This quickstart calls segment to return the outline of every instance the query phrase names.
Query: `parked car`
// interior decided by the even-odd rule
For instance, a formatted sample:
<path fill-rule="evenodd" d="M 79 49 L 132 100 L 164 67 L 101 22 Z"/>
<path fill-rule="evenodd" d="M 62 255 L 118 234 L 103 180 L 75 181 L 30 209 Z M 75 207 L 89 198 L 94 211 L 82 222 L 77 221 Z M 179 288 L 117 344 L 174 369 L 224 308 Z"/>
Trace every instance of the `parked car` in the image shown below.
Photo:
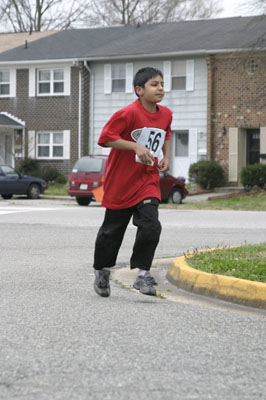
<path fill-rule="evenodd" d="M 188 193 L 185 182 L 185 178 L 181 177 L 176 178 L 171 175 L 167 173 L 160 173 L 160 183 L 161 197 L 163 202 L 167 202 L 169 201 L 176 204 L 181 204 L 183 199 L 187 196 Z"/>
<path fill-rule="evenodd" d="M 92 200 L 95 200 L 93 191 L 98 188 L 99 189 L 103 186 L 105 174 L 107 166 L 108 156 L 87 156 L 79 159 L 75 164 L 70 175 L 68 193 L 71 196 L 75 196 L 78 204 L 84 206 L 88 206 Z M 160 173 L 160 185 L 162 201 L 171 201 L 177 204 L 181 203 L 183 199 L 187 196 L 187 191 L 184 178 L 176 178 L 169 174 Z"/>
<path fill-rule="evenodd" d="M 71 173 L 69 179 L 69 183 L 68 194 L 71 196 L 75 196 L 78 204 L 82 206 L 88 206 L 94 198 L 93 190 L 94 190 L 103 186 L 105 173 L 106 172 L 108 157 L 106 156 L 86 156 L 79 159 L 74 165 Z"/>
<path fill-rule="evenodd" d="M 29 176 L 25 176 L 17 171 L 12 167 L 8 165 L 0 165 L 0 194 L 3 199 L 10 199 L 14 195 L 27 195 L 31 199 L 37 199 L 41 193 L 42 193 L 48 188 L 48 184 L 45 180 L 35 177 Z"/>

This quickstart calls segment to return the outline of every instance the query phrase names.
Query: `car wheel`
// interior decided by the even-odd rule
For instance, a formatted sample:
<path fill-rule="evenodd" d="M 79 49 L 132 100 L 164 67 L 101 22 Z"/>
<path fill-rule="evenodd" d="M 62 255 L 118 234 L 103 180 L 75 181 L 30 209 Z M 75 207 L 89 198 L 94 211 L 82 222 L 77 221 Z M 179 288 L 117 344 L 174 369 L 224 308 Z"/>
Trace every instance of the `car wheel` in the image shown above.
<path fill-rule="evenodd" d="M 10 199 L 14 196 L 11 194 L 3 194 L 1 195 L 3 199 Z"/>
<path fill-rule="evenodd" d="M 171 203 L 177 204 L 181 204 L 182 202 L 182 194 L 180 190 L 181 189 L 175 188 L 174 188 L 170 194 L 169 199 L 173 202 Z"/>
<path fill-rule="evenodd" d="M 91 201 L 91 197 L 76 197 L 76 199 L 77 203 L 81 206 L 87 206 L 89 205 Z"/>
<path fill-rule="evenodd" d="M 33 199 L 38 199 L 41 191 L 39 185 L 34 183 L 35 184 L 31 184 L 28 191 L 28 198 Z"/>

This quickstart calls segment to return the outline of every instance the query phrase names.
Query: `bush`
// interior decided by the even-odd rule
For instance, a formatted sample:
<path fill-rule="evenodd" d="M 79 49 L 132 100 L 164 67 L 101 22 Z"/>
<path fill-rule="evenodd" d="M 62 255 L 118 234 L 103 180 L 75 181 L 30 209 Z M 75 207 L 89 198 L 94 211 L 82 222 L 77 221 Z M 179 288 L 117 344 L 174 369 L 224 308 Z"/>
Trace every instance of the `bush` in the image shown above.
<path fill-rule="evenodd" d="M 190 180 L 195 182 L 197 184 L 203 189 L 212 189 L 218 186 L 220 186 L 225 183 L 224 171 L 220 164 L 215 161 L 207 161 L 203 160 L 196 163 L 190 165 L 189 172 L 189 176 Z"/>
<path fill-rule="evenodd" d="M 25 175 L 37 176 L 37 178 L 40 174 L 40 170 L 39 166 L 38 161 L 30 158 L 26 158 L 22 160 L 21 160 L 17 166 L 17 170 L 21 173 Z"/>
<path fill-rule="evenodd" d="M 29 175 L 41 178 L 47 181 L 48 182 L 55 182 L 61 184 L 65 184 L 67 180 L 65 176 L 55 167 L 48 165 L 42 167 L 40 166 L 38 161 L 33 159 L 27 158 L 23 159 L 25 160 L 20 161 L 20 162 L 17 166 L 17 170 L 21 173 L 25 175 Z"/>
<path fill-rule="evenodd" d="M 241 173 L 240 180 L 243 185 L 246 189 L 250 189 L 255 186 L 256 186 L 260 188 L 264 188 L 266 184 L 266 164 L 253 164 L 242 168 Z"/>
<path fill-rule="evenodd" d="M 49 165 L 47 165 L 42 168 L 40 172 L 40 177 L 48 182 L 66 183 L 66 178 L 62 175 L 58 169 Z"/>

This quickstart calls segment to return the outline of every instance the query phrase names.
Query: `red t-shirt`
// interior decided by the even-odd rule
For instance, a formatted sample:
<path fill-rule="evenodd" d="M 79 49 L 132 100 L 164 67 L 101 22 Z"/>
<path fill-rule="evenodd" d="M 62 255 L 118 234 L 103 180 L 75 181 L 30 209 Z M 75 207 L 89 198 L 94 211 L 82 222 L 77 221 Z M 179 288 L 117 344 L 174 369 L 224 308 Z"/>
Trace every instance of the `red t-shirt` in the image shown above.
<path fill-rule="evenodd" d="M 104 185 L 104 193 L 102 206 L 111 209 L 123 209 L 131 207 L 148 197 L 154 197 L 161 200 L 159 177 L 159 173 L 155 162 L 154 166 L 149 166 L 135 161 L 135 152 L 131 150 L 120 150 L 112 148 L 109 157 L 107 170 Z M 146 127 L 161 129 L 167 132 L 164 140 L 170 140 L 171 130 L 172 113 L 167 107 L 158 105 L 158 111 L 155 113 L 149 113 L 142 105 L 138 98 L 135 102 L 115 113 L 110 119 L 104 127 L 99 139 L 98 144 L 104 147 L 104 143 L 121 139 L 135 142 L 131 135 L 134 130 Z"/>

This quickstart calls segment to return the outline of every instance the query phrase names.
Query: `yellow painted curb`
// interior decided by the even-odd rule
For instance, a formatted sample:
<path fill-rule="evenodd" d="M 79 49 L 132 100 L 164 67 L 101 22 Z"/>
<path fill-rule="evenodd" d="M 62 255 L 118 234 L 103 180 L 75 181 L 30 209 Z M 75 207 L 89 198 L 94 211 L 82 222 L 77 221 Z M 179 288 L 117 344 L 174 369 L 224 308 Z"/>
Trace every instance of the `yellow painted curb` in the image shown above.
<path fill-rule="evenodd" d="M 232 302 L 251 307 L 266 309 L 266 283 L 257 282 L 231 277 L 208 273 L 189 267 L 184 256 L 174 259 L 167 273 L 167 279 L 176 286 L 194 293 L 197 294 L 208 296 Z"/>

